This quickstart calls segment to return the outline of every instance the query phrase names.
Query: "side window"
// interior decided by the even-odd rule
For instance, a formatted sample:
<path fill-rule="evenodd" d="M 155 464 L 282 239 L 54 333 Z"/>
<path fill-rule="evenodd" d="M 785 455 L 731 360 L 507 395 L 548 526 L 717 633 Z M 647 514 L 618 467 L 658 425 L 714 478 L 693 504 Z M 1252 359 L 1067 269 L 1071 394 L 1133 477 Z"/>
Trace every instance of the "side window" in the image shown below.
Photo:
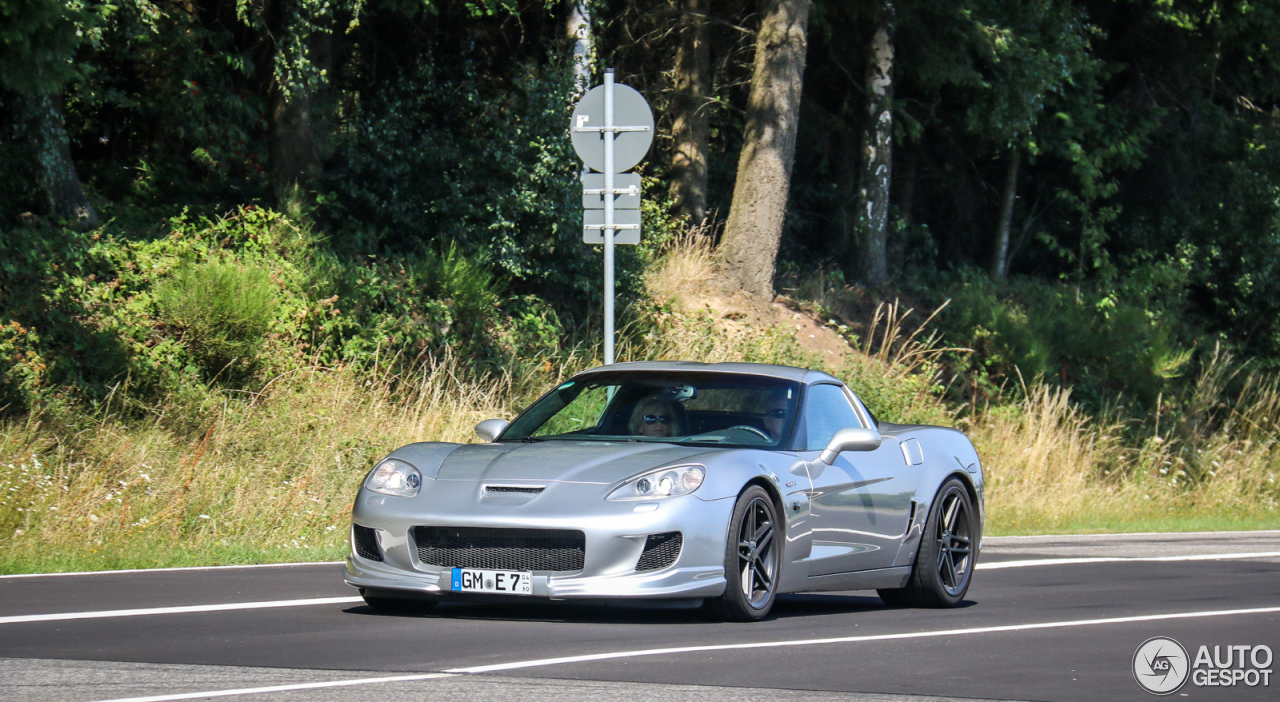
<path fill-rule="evenodd" d="M 842 388 L 834 385 L 824 384 L 811 386 L 807 393 L 804 417 L 806 429 L 808 450 L 824 450 L 838 430 L 845 428 L 862 426 Z"/>

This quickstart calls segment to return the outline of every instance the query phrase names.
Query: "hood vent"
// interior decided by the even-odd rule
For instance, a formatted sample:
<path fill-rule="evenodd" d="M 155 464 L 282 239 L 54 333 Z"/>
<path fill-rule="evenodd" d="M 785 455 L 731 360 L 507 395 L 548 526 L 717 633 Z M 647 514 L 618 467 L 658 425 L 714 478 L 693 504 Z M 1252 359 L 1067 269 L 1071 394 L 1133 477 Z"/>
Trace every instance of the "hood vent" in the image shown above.
<path fill-rule="evenodd" d="M 499 485 L 487 484 L 483 486 L 483 494 L 513 494 L 536 495 L 545 490 L 545 486 L 523 485 Z"/>

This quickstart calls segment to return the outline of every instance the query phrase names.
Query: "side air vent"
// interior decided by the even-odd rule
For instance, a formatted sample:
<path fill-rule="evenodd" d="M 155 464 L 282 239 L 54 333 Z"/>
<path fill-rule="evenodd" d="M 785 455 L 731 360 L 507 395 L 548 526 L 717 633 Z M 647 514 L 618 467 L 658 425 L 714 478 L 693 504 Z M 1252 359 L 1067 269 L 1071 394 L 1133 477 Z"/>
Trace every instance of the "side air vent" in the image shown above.
<path fill-rule="evenodd" d="M 352 532 L 352 543 L 353 549 L 357 555 L 368 560 L 382 562 L 384 558 L 379 545 L 375 529 L 359 525 L 353 525 Z"/>
<path fill-rule="evenodd" d="M 647 537 L 645 547 L 636 567 L 637 572 L 663 569 L 673 564 L 676 560 L 682 548 L 683 538 L 681 532 L 669 532 L 658 534 L 652 534 Z"/>
<path fill-rule="evenodd" d="M 545 486 L 509 485 L 484 485 L 484 492 L 487 494 L 521 494 L 536 495 L 545 490 Z"/>

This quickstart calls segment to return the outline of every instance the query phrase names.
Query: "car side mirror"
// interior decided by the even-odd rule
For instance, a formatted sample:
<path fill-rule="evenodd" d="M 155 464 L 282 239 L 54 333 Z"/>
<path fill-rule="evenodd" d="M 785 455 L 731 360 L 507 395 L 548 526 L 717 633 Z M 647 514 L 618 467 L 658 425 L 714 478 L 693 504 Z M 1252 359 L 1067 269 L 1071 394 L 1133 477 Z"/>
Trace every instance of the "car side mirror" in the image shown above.
<path fill-rule="evenodd" d="M 828 465 L 832 464 L 840 453 L 846 451 L 871 451 L 877 449 L 883 441 L 877 429 L 863 428 L 845 428 L 836 433 L 827 447 L 820 456 L 819 460 Z"/>
<path fill-rule="evenodd" d="M 506 420 L 500 419 L 490 419 L 478 423 L 475 427 L 475 432 L 477 436 L 486 442 L 492 443 L 507 428 L 509 424 Z"/>

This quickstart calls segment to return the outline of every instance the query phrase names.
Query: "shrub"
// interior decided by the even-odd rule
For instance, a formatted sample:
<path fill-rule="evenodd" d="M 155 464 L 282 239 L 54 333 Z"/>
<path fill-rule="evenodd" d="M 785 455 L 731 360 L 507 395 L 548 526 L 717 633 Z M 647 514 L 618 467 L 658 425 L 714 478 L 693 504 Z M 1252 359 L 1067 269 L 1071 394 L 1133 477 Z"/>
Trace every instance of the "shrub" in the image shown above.
<path fill-rule="evenodd" d="M 211 261 L 184 266 L 155 289 L 156 303 L 165 320 L 178 331 L 180 340 L 200 366 L 205 378 L 211 381 L 221 376 L 229 382 L 241 378 L 257 364 L 256 354 L 272 324 L 277 308 L 277 291 L 270 279 L 270 272 L 260 266 L 232 261 Z"/>
<path fill-rule="evenodd" d="M 974 349 L 975 353 L 960 361 L 971 381 L 992 391 L 1001 386 L 1012 389 L 1038 378 L 1062 387 L 1073 387 L 1075 398 L 1096 410 L 1123 393 L 1147 408 L 1153 406 L 1170 379 L 1180 374 L 1191 354 L 1178 346 L 1173 329 L 1156 310 L 1149 310 L 1119 295 L 1108 295 L 1059 284 L 1012 281 L 1001 287 L 981 275 L 962 275 L 943 292 L 953 301 L 938 320 L 949 343 Z"/>

